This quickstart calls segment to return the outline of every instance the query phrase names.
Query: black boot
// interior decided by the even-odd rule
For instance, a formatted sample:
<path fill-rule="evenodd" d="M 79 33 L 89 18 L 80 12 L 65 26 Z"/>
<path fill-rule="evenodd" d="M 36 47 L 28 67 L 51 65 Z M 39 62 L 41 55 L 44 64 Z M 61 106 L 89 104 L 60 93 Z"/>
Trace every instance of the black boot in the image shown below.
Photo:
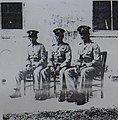
<path fill-rule="evenodd" d="M 61 91 L 58 101 L 60 102 L 64 102 L 65 100 L 65 92 L 63 91 Z"/>
<path fill-rule="evenodd" d="M 49 99 L 50 95 L 49 91 L 46 89 L 42 89 L 41 92 L 39 100 L 43 101 L 44 100 Z"/>
<path fill-rule="evenodd" d="M 49 97 L 47 93 L 43 92 L 41 95 L 41 96 L 39 100 L 43 101 L 44 100 L 48 99 Z"/>
<path fill-rule="evenodd" d="M 77 98 L 75 102 L 76 105 L 83 105 L 87 102 L 86 97 L 87 96 L 83 93 L 78 93 Z"/>
<path fill-rule="evenodd" d="M 41 90 L 36 90 L 35 95 L 35 100 L 39 100 L 41 96 Z"/>
<path fill-rule="evenodd" d="M 21 94 L 20 89 L 17 88 L 15 91 L 16 92 L 9 96 L 12 98 L 16 98 L 21 97 Z"/>
<path fill-rule="evenodd" d="M 73 91 L 69 91 L 68 93 L 67 100 L 66 98 L 67 102 L 71 102 L 69 103 L 74 102 L 75 102 L 77 98 L 77 92 Z"/>

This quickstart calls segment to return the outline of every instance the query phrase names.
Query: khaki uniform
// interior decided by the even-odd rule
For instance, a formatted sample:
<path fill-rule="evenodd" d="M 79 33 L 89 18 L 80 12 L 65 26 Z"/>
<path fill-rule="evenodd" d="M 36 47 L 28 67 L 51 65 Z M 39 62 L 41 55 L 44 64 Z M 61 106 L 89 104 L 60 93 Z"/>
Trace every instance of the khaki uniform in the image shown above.
<path fill-rule="evenodd" d="M 50 75 L 53 74 L 59 74 L 60 78 L 61 85 L 60 85 L 62 88 L 63 84 L 63 74 L 64 72 L 67 68 L 68 67 L 70 66 L 72 56 L 71 58 L 71 49 L 69 45 L 69 44 L 62 42 L 62 43 L 58 45 L 59 44 L 56 44 L 52 45 L 52 48 L 51 53 L 49 58 L 49 62 L 47 66 L 49 66 L 41 71 L 42 77 L 44 81 L 48 81 L 48 83 L 50 79 Z M 55 73 L 55 71 L 58 66 L 60 67 L 59 73 Z M 60 89 L 62 89 L 61 87 Z"/>
<path fill-rule="evenodd" d="M 30 45 L 28 48 L 28 59 L 32 65 L 34 65 L 38 67 L 39 66 L 45 66 L 46 64 L 45 65 L 46 59 L 46 52 L 45 48 L 43 44 L 40 43 L 34 46 Z"/>
<path fill-rule="evenodd" d="M 46 67 L 47 64 L 45 63 L 47 62 L 46 59 L 46 51 L 44 45 L 40 43 L 39 43 L 36 45 L 32 46 L 32 44 L 28 46 L 28 57 L 26 65 L 26 70 L 23 70 L 19 72 L 18 76 L 16 76 L 16 79 L 19 86 L 20 88 L 21 80 L 24 79 L 25 75 L 26 74 L 28 73 L 26 72 L 32 71 L 34 75 L 35 81 L 35 89 L 39 89 L 38 82 L 40 82 L 39 80 L 39 76 L 42 69 Z"/>
<path fill-rule="evenodd" d="M 84 44 L 83 42 L 78 45 L 79 50 L 78 53 L 78 58 L 76 62 L 76 66 L 80 66 L 78 67 L 74 67 L 70 68 L 65 71 L 65 76 L 67 87 L 68 92 L 70 90 L 76 90 L 75 87 L 76 83 L 75 82 L 75 78 L 79 77 L 78 76 L 78 75 L 82 75 L 81 76 L 80 82 L 79 80 L 81 86 L 80 87 L 83 93 L 84 91 L 84 89 L 86 85 L 90 86 L 92 81 L 92 78 L 98 74 L 100 72 L 101 66 L 100 49 L 100 47 L 95 43 L 91 41 L 91 42 Z M 87 64 L 90 64 L 88 67 Z"/>

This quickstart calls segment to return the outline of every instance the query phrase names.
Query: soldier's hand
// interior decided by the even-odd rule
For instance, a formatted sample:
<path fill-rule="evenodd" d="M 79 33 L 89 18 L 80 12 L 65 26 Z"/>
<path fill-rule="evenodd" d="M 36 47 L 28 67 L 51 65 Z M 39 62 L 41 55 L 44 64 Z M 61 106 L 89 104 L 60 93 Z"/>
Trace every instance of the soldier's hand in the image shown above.
<path fill-rule="evenodd" d="M 29 64 L 26 65 L 26 70 L 30 70 L 29 69 L 31 65 Z"/>
<path fill-rule="evenodd" d="M 33 71 L 37 68 L 33 66 L 28 69 L 29 71 Z"/>
<path fill-rule="evenodd" d="M 55 71 L 54 67 L 50 66 L 52 67 L 49 66 L 49 68 L 53 73 Z"/>
<path fill-rule="evenodd" d="M 76 67 L 76 66 L 80 66 L 81 64 L 82 63 L 78 60 L 73 60 L 73 61 L 72 65 Z"/>
<path fill-rule="evenodd" d="M 59 72 L 61 68 L 60 66 L 57 66 L 56 71 Z"/>
<path fill-rule="evenodd" d="M 79 69 L 80 67 L 80 65 L 75 65 L 76 69 Z"/>
<path fill-rule="evenodd" d="M 87 68 L 88 67 L 91 67 L 92 65 L 92 63 L 86 63 Z"/>
<path fill-rule="evenodd" d="M 38 66 L 34 64 L 33 63 L 32 67 L 35 68 Z"/>
<path fill-rule="evenodd" d="M 31 63 L 31 61 L 27 60 L 25 61 L 25 65 L 30 65 Z"/>
<path fill-rule="evenodd" d="M 55 70 L 54 69 L 55 74 L 59 74 L 59 72 L 61 68 L 60 66 L 57 66 Z"/>

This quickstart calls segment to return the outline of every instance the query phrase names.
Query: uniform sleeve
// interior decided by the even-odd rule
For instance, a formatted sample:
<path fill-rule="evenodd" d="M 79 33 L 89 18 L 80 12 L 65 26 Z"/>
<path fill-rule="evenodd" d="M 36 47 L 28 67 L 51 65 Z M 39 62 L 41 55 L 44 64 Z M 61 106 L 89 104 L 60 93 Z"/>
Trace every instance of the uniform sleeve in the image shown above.
<path fill-rule="evenodd" d="M 74 61 L 73 60 L 73 65 L 79 65 L 80 66 L 83 60 L 82 57 L 81 52 L 81 48 L 79 44 L 77 51 L 77 54 L 75 55 L 77 55 Z"/>
<path fill-rule="evenodd" d="M 93 46 L 93 58 L 94 58 L 92 62 L 94 66 L 95 65 L 99 65 L 101 63 L 100 50 L 100 46 L 99 48 L 98 44 L 95 43 Z"/>
<path fill-rule="evenodd" d="M 67 45 L 65 50 L 66 54 L 65 52 L 66 56 L 66 60 L 59 66 L 62 67 L 70 65 L 72 56 L 71 49 L 69 45 Z"/>
<path fill-rule="evenodd" d="M 53 65 L 52 58 L 53 60 L 52 56 L 53 58 L 53 52 L 54 54 L 53 47 L 54 46 L 52 46 L 48 54 L 49 59 L 48 60 L 48 65 L 46 65 L 52 67 Z"/>
<path fill-rule="evenodd" d="M 83 60 L 83 56 L 82 58 L 83 54 L 83 52 L 82 54 L 80 48 L 78 51 L 78 62 L 82 62 Z"/>

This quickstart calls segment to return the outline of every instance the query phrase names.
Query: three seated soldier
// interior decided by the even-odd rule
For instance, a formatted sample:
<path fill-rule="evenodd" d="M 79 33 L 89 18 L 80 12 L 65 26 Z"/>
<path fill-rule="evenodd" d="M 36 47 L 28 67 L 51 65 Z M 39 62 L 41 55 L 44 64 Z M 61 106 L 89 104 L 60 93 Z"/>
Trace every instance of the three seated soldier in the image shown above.
<path fill-rule="evenodd" d="M 77 30 L 79 33 L 83 42 L 78 44 L 79 52 L 77 58 L 76 66 L 72 67 L 71 66 L 72 52 L 69 44 L 63 41 L 64 35 L 65 30 L 61 28 L 54 29 L 53 31 L 55 35 L 56 41 L 57 43 L 52 45 L 51 55 L 49 58 L 49 62 L 50 63 L 46 64 L 46 53 L 45 48 L 42 44 L 37 42 L 37 35 L 38 31 L 36 31 L 32 30 L 27 32 L 29 34 L 29 38 L 31 42 L 31 47 L 30 51 L 28 55 L 28 60 L 30 64 L 26 64 L 26 70 L 20 72 L 19 76 L 17 78 L 16 76 L 17 85 L 18 87 L 14 90 L 16 90 L 14 94 L 9 97 L 14 98 L 19 97 L 21 96 L 20 89 L 21 80 L 22 80 L 24 75 L 26 74 L 27 70 L 32 69 L 35 77 L 35 81 L 40 81 L 40 79 L 41 78 L 42 82 L 42 86 L 43 92 L 42 94 L 37 93 L 40 91 L 36 91 L 35 98 L 37 100 L 43 100 L 48 99 L 50 95 L 49 91 L 50 87 L 50 75 L 59 75 L 60 83 L 60 91 L 59 102 L 62 102 L 66 100 L 69 102 L 76 102 L 78 92 L 75 86 L 75 80 L 74 82 L 75 77 L 79 76 L 80 75 L 81 76 L 79 80 L 80 84 L 79 85 L 81 94 L 82 93 L 86 93 L 86 88 L 91 90 L 92 78 L 98 74 L 101 69 L 100 48 L 98 44 L 90 40 L 90 31 L 89 33 L 90 27 L 88 26 L 79 26 Z M 66 84 L 66 88 L 64 90 L 63 85 Z M 40 77 L 39 79 L 39 72 L 41 77 Z M 37 89 L 40 87 L 36 88 Z"/>

